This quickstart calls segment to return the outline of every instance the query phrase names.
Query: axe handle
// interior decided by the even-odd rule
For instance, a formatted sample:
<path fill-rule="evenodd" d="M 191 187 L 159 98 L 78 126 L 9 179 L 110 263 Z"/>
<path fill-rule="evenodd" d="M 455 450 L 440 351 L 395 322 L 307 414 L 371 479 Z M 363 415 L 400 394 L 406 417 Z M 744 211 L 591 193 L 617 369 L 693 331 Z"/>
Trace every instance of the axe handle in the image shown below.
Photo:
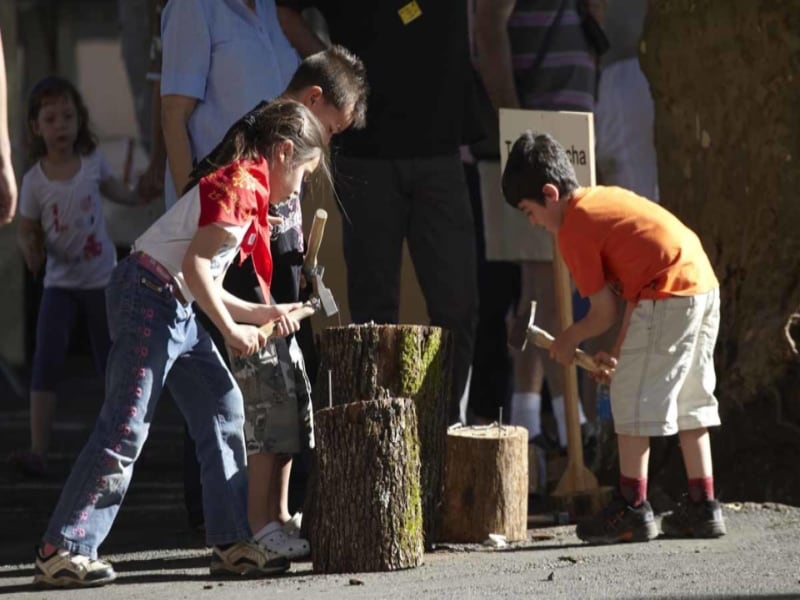
<path fill-rule="evenodd" d="M 554 341 L 553 336 L 544 330 L 535 326 L 530 326 L 528 330 L 528 338 L 537 346 L 544 349 L 549 349 Z M 602 369 L 591 356 L 579 348 L 576 348 L 575 356 L 575 360 L 578 365 L 587 370 L 593 372 L 597 372 Z"/>
<path fill-rule="evenodd" d="M 312 316 L 317 310 L 314 306 L 309 303 L 305 303 L 304 305 L 289 312 L 288 315 L 297 320 L 300 320 Z M 273 336 L 277 321 L 271 321 L 259 327 L 260 331 L 264 333 L 269 337 Z"/>
<path fill-rule="evenodd" d="M 318 209 L 315 213 L 307 241 L 307 246 L 306 253 L 303 265 L 303 272 L 308 273 L 316 267 L 317 263 L 317 256 L 322 240 L 327 219 L 327 212 L 323 209 Z"/>

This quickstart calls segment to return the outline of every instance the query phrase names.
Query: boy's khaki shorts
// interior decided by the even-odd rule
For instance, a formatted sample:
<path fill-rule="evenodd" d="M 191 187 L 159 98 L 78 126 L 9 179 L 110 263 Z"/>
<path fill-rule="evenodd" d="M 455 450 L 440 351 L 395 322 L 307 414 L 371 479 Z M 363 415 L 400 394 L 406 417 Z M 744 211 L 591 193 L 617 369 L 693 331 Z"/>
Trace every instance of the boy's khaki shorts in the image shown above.
<path fill-rule="evenodd" d="M 640 436 L 667 436 L 683 431 L 719 425 L 718 404 L 713 392 L 716 384 L 713 355 L 719 327 L 719 297 L 718 288 L 707 293 L 690 297 L 675 297 L 662 300 L 641 300 L 633 312 L 610 389 L 612 412 L 617 434 Z"/>

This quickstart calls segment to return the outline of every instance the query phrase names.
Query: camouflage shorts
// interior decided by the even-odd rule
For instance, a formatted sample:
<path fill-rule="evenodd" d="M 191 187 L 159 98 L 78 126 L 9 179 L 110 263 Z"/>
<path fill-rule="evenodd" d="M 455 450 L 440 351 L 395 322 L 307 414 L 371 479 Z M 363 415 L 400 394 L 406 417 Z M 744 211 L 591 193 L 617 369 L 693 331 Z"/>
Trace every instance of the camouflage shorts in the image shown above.
<path fill-rule="evenodd" d="M 305 369 L 302 353 L 294 337 L 288 342 L 283 338 L 272 338 L 257 355 L 245 358 L 232 358 L 231 369 L 244 397 L 245 421 L 245 438 L 248 455 L 259 453 L 294 454 L 306 448 L 314 448 L 313 415 L 311 406 L 310 385 Z"/>

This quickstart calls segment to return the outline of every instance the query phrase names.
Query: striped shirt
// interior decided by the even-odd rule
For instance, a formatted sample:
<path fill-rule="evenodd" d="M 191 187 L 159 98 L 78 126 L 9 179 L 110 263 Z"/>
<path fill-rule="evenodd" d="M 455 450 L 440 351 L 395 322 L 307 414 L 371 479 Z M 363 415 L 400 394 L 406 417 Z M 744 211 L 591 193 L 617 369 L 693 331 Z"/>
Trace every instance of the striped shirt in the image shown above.
<path fill-rule="evenodd" d="M 596 80 L 596 66 L 595 57 L 590 45 L 583 32 L 576 6 L 581 0 L 518 0 L 508 23 L 515 81 L 522 106 L 527 109 L 554 110 L 593 111 Z M 548 30 L 553 27 L 561 2 L 566 3 L 557 29 L 551 34 L 545 56 L 534 75 L 529 72 L 536 59 Z"/>

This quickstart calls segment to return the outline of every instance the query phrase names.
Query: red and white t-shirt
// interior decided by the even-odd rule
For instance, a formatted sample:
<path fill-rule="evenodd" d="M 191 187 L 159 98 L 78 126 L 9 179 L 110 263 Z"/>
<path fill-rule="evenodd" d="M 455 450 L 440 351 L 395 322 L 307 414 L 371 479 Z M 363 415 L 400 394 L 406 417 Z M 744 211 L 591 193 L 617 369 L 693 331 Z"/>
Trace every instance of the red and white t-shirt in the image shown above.
<path fill-rule="evenodd" d="M 186 283 L 182 273 L 182 263 L 187 250 L 199 227 L 213 224 L 224 229 L 228 234 L 224 242 L 211 261 L 211 274 L 215 280 L 221 278 L 238 253 L 243 257 L 251 253 L 265 298 L 269 297 L 268 287 L 270 282 L 272 265 L 269 253 L 269 234 L 266 216 L 269 202 L 269 175 L 266 160 L 257 161 L 243 160 L 237 161 L 205 177 L 181 197 L 179 201 L 134 242 L 134 251 L 143 251 L 164 266 L 172 275 L 185 299 L 191 303 L 194 298 Z"/>

